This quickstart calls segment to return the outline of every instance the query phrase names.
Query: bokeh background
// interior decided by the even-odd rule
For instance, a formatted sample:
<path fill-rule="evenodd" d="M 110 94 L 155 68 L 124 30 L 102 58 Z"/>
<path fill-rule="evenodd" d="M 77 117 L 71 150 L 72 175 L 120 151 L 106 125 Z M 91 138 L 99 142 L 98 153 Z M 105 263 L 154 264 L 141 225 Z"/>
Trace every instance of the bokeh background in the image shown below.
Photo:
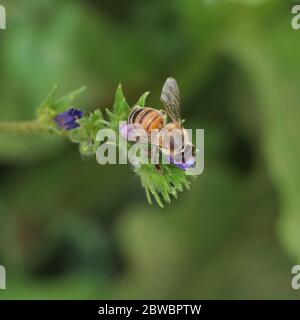
<path fill-rule="evenodd" d="M 148 205 L 139 181 L 128 166 L 99 166 L 94 159 L 82 159 L 76 147 L 63 139 L 46 135 L 32 136 L 0 135 L 0 263 L 7 268 L 7 291 L 0 291 L 0 298 L 51 299 L 138 299 L 192 298 L 197 299 L 299 299 L 300 293 L 291 288 L 291 267 L 300 262 L 300 125 L 300 57 L 300 32 L 291 28 L 291 7 L 297 1 L 277 0 L 206 1 L 202 0 L 111 0 L 107 1 L 77 0 L 1 0 L 7 11 L 7 31 L 0 31 L 0 120 L 30 120 L 54 84 L 58 84 L 61 95 L 85 84 L 88 90 L 75 102 L 77 107 L 87 110 L 112 106 L 116 86 L 121 82 L 128 100 L 132 104 L 147 90 L 152 91 L 147 104 L 160 107 L 159 99 L 161 87 L 169 75 L 176 77 L 181 87 L 183 116 L 191 128 L 205 128 L 205 172 L 192 182 L 192 188 L 163 209 L 155 205 Z"/>

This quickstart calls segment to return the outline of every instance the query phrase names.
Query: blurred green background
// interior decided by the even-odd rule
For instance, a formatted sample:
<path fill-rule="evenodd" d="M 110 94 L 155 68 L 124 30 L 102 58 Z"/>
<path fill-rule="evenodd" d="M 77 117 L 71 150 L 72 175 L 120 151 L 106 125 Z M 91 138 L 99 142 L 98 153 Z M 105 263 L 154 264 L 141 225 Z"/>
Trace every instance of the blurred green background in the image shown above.
<path fill-rule="evenodd" d="M 158 95 L 166 78 L 171 75 L 177 78 L 182 92 L 182 113 L 190 128 L 205 128 L 205 172 L 193 181 L 191 190 L 183 193 L 164 209 L 147 204 L 143 189 L 128 166 L 100 166 L 93 160 L 82 159 L 76 147 L 63 139 L 54 137 L 0 135 L 0 263 L 7 268 L 7 291 L 0 291 L 0 298 L 51 299 L 79 299 L 142 298 L 243 299 L 300 298 L 300 293 L 291 288 L 291 267 L 300 262 L 300 146 L 299 142 L 300 96 L 300 32 L 291 28 L 291 8 L 295 1 L 239 0 L 234 1 L 174 0 L 111 0 L 107 1 L 59 0 L 1 0 L 7 11 L 7 30 L 0 32 L 0 120 L 29 120 L 54 84 L 58 84 L 62 94 L 86 84 L 88 89 L 76 102 L 77 107 L 87 110 L 112 106 L 116 86 L 122 81 L 127 99 L 132 105 L 143 92 L 152 90 L 147 104 L 161 107 Z"/>

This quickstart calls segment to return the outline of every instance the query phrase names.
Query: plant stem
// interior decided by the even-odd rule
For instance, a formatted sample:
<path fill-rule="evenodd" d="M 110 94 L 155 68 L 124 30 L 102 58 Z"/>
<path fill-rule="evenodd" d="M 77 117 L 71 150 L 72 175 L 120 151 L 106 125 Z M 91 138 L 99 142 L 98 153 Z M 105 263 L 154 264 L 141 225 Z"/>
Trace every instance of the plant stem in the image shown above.
<path fill-rule="evenodd" d="M 0 122 L 0 133 L 30 134 L 34 134 L 42 132 L 50 132 L 52 131 L 47 128 L 43 127 L 38 121 L 30 121 L 26 122 Z"/>

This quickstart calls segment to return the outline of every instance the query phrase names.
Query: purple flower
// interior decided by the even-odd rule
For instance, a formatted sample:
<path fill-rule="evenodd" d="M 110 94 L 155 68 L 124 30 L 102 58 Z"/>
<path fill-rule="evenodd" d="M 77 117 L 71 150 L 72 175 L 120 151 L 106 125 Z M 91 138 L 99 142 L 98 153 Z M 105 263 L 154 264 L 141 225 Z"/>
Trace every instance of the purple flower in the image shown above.
<path fill-rule="evenodd" d="M 123 138 L 126 139 L 128 138 L 129 131 L 131 130 L 130 125 L 126 123 L 124 123 L 120 128 L 120 133 Z"/>
<path fill-rule="evenodd" d="M 129 136 L 129 134 L 135 130 L 143 129 L 137 124 L 132 124 L 124 123 L 120 128 L 120 133 L 123 138 L 128 140 Z"/>
<path fill-rule="evenodd" d="M 187 161 L 179 163 L 181 162 L 179 161 L 177 162 L 171 155 L 170 157 L 170 163 L 175 165 L 179 168 L 183 170 L 187 170 L 187 169 L 195 167 L 196 163 L 194 159 L 192 158 L 188 159 Z"/>
<path fill-rule="evenodd" d="M 57 125 L 62 129 L 67 130 L 71 130 L 76 128 L 80 126 L 77 122 L 77 120 L 82 118 L 84 114 L 83 113 L 83 112 L 79 110 L 72 107 L 68 111 L 58 114 L 54 119 Z"/>

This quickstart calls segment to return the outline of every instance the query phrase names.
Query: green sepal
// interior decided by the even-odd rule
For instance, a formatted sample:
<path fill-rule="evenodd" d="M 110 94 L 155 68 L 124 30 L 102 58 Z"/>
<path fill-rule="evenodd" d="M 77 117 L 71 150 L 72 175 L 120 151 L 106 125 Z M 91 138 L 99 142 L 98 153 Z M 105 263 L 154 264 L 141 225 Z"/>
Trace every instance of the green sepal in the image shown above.
<path fill-rule="evenodd" d="M 98 109 L 88 115 L 77 121 L 79 123 L 80 127 L 70 131 L 68 134 L 71 141 L 75 142 L 80 144 L 79 148 L 82 155 L 90 156 L 95 154 L 99 145 L 99 144 L 96 140 L 96 135 L 100 129 L 104 128 L 103 122 L 103 117 L 102 112 Z"/>
<path fill-rule="evenodd" d="M 54 117 L 58 114 L 67 110 L 71 107 L 74 100 L 77 96 L 85 90 L 85 87 L 82 87 L 60 98 L 56 98 L 57 85 L 55 85 L 48 95 L 45 100 L 37 110 L 37 119 L 40 124 L 44 127 L 55 132 L 55 133 L 62 134 L 64 131 L 58 128 L 54 121 Z"/>

